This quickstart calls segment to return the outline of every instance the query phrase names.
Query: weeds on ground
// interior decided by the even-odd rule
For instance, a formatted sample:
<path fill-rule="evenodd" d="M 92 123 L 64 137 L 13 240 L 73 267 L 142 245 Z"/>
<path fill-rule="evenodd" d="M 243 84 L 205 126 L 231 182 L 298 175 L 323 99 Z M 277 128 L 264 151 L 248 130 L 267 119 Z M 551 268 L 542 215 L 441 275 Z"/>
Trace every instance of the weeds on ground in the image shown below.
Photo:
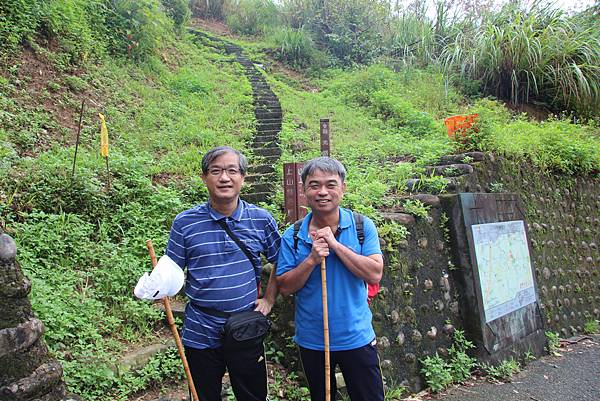
<path fill-rule="evenodd" d="M 494 381 L 505 381 L 509 380 L 511 376 L 519 372 L 521 368 L 519 362 L 516 360 L 511 358 L 501 362 L 501 363 L 496 366 L 484 363 L 480 363 L 479 365 L 485 373 L 490 380 Z"/>
<path fill-rule="evenodd" d="M 559 334 L 551 331 L 546 331 L 545 334 L 547 341 L 547 349 L 550 355 L 557 356 L 559 356 L 560 341 Z"/>
<path fill-rule="evenodd" d="M 464 331 L 456 330 L 454 333 L 453 343 L 449 350 L 447 361 L 441 357 L 436 353 L 434 356 L 429 356 L 419 361 L 422 365 L 421 372 L 425 377 L 427 383 L 433 392 L 437 392 L 444 389 L 453 383 L 461 383 L 471 376 L 471 371 L 476 365 L 476 359 L 468 355 L 467 351 L 474 347 L 473 343 L 465 338 Z"/>
<path fill-rule="evenodd" d="M 584 325 L 583 330 L 585 334 L 595 334 L 600 333 L 600 325 L 598 320 L 592 319 L 590 319 L 586 321 Z"/>

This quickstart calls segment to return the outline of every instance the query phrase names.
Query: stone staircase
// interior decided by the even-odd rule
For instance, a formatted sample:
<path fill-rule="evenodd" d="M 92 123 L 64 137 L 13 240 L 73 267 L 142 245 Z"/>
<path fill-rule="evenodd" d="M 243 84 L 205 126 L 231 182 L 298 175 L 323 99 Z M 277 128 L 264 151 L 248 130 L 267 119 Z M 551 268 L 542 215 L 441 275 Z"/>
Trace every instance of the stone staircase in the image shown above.
<path fill-rule="evenodd" d="M 235 61 L 243 67 L 245 75 L 251 84 L 256 124 L 256 132 L 248 146 L 251 151 L 249 171 L 245 179 L 246 185 L 241 196 L 250 203 L 264 202 L 269 200 L 278 181 L 278 176 L 273 166 L 278 162 L 281 155 L 281 149 L 279 143 L 279 136 L 282 126 L 282 110 L 278 98 L 271 89 L 260 69 L 244 55 L 242 50 L 239 46 L 220 38 L 212 36 L 204 32 L 196 30 L 190 30 L 194 35 L 208 45 L 221 47 L 226 53 L 234 55 Z"/>

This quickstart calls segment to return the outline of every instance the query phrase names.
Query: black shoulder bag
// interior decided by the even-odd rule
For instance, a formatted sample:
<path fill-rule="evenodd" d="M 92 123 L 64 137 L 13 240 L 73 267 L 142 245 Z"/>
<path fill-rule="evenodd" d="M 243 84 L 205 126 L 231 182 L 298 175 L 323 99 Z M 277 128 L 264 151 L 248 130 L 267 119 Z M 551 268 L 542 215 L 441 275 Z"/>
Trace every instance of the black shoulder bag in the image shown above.
<path fill-rule="evenodd" d="M 226 350 L 237 350 L 252 347 L 262 343 L 269 331 L 272 323 L 261 312 L 250 310 L 232 314 L 228 314 L 228 318 L 223 328 L 222 336 L 223 346 Z M 238 246 L 244 253 L 251 263 L 258 277 L 258 270 L 253 260 L 252 255 L 245 245 L 241 241 L 232 231 L 227 224 L 224 219 L 216 220 L 220 226 L 226 231 L 229 236 Z M 260 296 L 259 277 L 257 279 L 257 289 Z"/>

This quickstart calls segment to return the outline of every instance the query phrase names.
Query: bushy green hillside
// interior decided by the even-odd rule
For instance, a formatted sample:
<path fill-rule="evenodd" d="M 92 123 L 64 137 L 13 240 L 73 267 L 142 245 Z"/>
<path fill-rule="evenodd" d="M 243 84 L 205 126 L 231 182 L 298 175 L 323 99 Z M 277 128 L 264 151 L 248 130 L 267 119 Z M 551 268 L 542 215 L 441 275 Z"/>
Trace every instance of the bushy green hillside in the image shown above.
<path fill-rule="evenodd" d="M 36 312 L 46 325 L 46 341 L 64 367 L 68 387 L 88 400 L 119 400 L 161 378 L 181 374 L 172 355 L 163 356 L 140 373 L 117 377 L 110 366 L 127 349 L 150 341 L 160 326 L 160 314 L 149 304 L 133 299 L 132 289 L 139 275 L 150 268 L 144 241 L 151 237 L 159 254 L 164 247 L 171 220 L 180 211 L 207 198 L 198 174 L 202 152 L 214 146 L 227 144 L 248 152 L 247 144 L 254 131 L 251 88 L 240 67 L 221 51 L 192 41 L 181 29 L 186 19 L 178 1 L 43 1 L 11 0 L 0 5 L 0 26 L 15 28 L 1 31 L 10 46 L 4 49 L 0 73 L 0 225 L 17 240 L 21 265 L 33 282 L 32 301 Z M 349 178 L 346 204 L 373 217 L 386 234 L 400 229 L 380 220 L 378 208 L 393 206 L 404 195 L 406 180 L 423 172 L 423 167 L 456 150 L 481 149 L 529 159 L 552 172 L 571 174 L 598 174 L 600 159 L 598 128 L 594 125 L 574 125 L 563 119 L 537 123 L 512 114 L 498 102 L 484 98 L 472 103 L 449 84 L 438 70 L 408 66 L 395 70 L 382 63 L 348 69 L 323 69 L 308 82 L 309 90 L 298 84 L 293 77 L 268 69 L 272 62 L 261 43 L 253 45 L 240 41 L 257 62 L 265 63 L 267 79 L 278 96 L 285 114 L 280 143 L 284 151 L 280 163 L 305 160 L 319 154 L 318 129 L 320 118 L 331 117 L 332 153 L 348 166 Z M 475 111 L 482 116 L 479 129 L 466 144 L 449 141 L 442 120 L 450 115 Z M 110 136 L 109 175 L 99 152 L 99 111 L 106 116 Z M 75 175 L 71 174 L 80 101 L 86 102 Z M 264 205 L 281 219 L 282 193 L 280 189 L 271 205 Z"/>

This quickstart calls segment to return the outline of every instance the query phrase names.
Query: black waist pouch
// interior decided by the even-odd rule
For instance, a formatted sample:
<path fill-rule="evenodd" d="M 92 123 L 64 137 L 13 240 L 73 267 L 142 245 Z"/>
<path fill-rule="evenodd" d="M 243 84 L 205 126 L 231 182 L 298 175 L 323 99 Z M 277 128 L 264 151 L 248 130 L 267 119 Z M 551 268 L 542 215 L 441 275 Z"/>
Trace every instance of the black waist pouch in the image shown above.
<path fill-rule="evenodd" d="M 228 318 L 223 328 L 223 347 L 227 350 L 237 350 L 257 345 L 263 342 L 271 327 L 271 322 L 261 313 L 257 311 L 246 311 L 234 314 Z"/>

